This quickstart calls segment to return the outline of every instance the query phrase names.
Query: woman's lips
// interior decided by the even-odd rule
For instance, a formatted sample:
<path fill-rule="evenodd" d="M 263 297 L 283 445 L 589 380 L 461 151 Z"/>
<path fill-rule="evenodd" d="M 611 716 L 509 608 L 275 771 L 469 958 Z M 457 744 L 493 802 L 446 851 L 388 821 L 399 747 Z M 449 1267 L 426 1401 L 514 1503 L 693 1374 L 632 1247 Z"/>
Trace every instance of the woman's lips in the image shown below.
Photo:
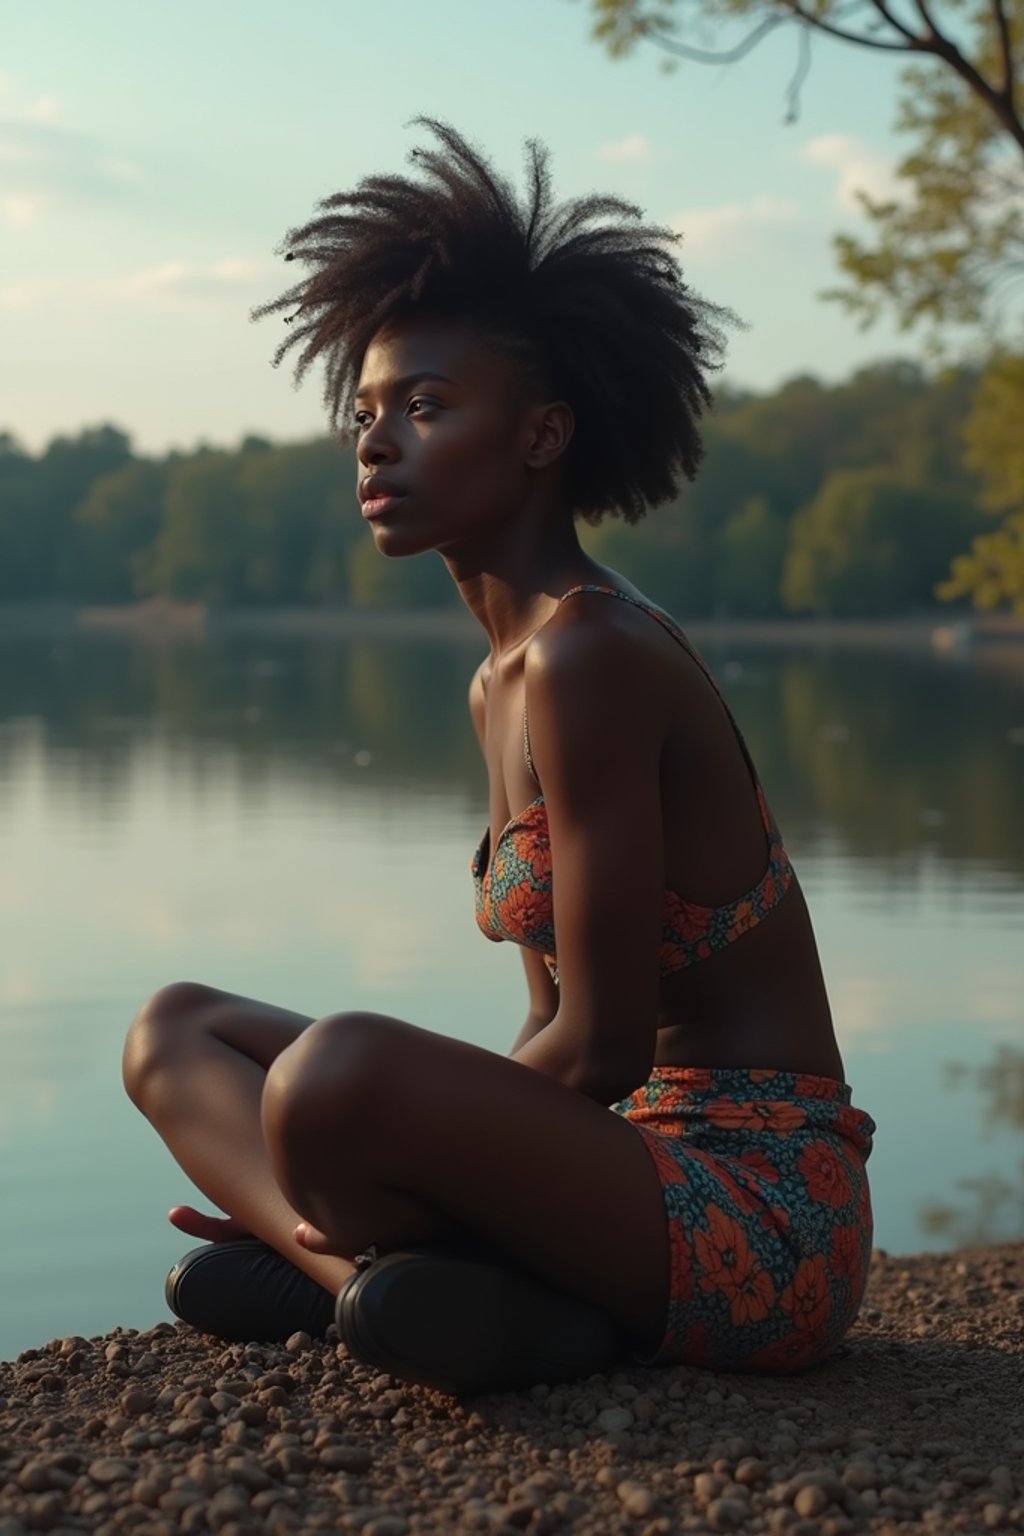
<path fill-rule="evenodd" d="M 405 500 L 404 494 L 373 497 L 362 503 L 362 515 L 364 519 L 372 519 L 387 514 Z"/>

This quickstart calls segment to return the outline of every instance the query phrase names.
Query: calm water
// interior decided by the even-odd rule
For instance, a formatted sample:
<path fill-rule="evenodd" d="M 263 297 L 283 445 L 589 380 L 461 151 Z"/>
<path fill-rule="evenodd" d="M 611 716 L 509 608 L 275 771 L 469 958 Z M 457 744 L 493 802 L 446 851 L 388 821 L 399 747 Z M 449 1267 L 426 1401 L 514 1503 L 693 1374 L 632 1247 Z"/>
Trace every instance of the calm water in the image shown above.
<path fill-rule="evenodd" d="M 486 818 L 485 781 L 465 709 L 465 686 L 480 648 L 477 642 L 240 636 L 159 644 L 120 636 L 49 640 L 0 633 L 0 1212 L 0 1359 L 55 1335 L 149 1324 L 163 1316 L 162 1275 L 187 1242 L 165 1224 L 165 1208 L 192 1195 L 186 1180 L 120 1089 L 119 1058 L 125 1028 L 142 1000 L 166 981 L 194 979 L 317 1015 L 355 1006 L 383 1011 L 506 1052 L 524 1017 L 525 995 L 514 949 L 488 944 L 474 929 L 467 860 Z M 872 1165 L 878 1245 L 900 1252 L 1024 1234 L 1024 647 L 955 657 L 858 651 L 778 650 L 704 644 L 744 726 L 812 907 L 853 1097 L 880 1125 Z"/>

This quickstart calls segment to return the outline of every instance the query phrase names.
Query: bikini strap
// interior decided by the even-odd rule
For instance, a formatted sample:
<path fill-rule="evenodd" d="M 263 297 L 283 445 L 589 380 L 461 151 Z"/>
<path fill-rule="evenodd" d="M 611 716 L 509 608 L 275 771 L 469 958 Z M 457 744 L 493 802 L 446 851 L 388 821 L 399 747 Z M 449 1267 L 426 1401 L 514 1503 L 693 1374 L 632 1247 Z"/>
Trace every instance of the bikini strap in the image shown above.
<path fill-rule="evenodd" d="M 701 670 L 723 707 L 735 734 L 756 789 L 761 818 L 766 831 L 772 837 L 777 835 L 775 824 L 767 805 L 756 769 L 742 732 L 728 703 L 706 663 L 690 642 L 681 628 L 667 613 L 653 605 L 645 603 L 622 590 L 595 584 L 579 584 L 562 594 L 559 603 L 578 593 L 589 592 L 616 597 L 635 606 L 654 619 L 679 642 Z M 529 742 L 527 711 L 524 703 L 523 723 L 525 760 L 527 768 L 535 782 L 540 785 L 531 757 Z"/>

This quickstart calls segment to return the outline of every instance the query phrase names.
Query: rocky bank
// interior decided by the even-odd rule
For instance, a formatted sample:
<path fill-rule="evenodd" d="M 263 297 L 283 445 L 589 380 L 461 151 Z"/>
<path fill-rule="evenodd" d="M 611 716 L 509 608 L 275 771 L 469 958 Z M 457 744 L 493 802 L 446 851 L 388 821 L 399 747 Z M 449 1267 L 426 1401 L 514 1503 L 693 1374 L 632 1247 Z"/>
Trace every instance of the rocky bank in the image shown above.
<path fill-rule="evenodd" d="M 876 1251 L 862 1315 L 839 1355 L 814 1371 L 788 1378 L 718 1375 L 687 1368 L 625 1369 L 577 1382 L 459 1401 L 356 1365 L 337 1342 L 296 1335 L 285 1346 L 225 1345 L 177 1324 L 54 1340 L 0 1366 L 0 1536 L 37 1532 L 148 1536 L 362 1531 L 363 1536 L 413 1536 L 420 1532 L 669 1536 L 685 1532 L 785 1533 L 789 1536 L 1024 1531 L 1024 1248 L 1024 1242 L 949 1254 L 891 1257 Z"/>

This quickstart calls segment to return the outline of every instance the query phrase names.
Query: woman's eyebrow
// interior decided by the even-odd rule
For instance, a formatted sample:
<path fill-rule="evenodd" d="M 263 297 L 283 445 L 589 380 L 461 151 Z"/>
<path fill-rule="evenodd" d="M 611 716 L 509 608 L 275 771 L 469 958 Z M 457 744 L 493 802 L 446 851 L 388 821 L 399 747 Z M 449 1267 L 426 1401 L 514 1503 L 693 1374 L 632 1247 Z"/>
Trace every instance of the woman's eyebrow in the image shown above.
<path fill-rule="evenodd" d="M 455 381 L 439 373 L 428 371 L 418 371 L 399 378 L 394 381 L 390 387 L 397 392 L 401 392 L 418 382 L 426 380 L 439 381 L 454 385 Z M 355 398 L 359 399 L 373 392 L 371 386 L 363 386 L 355 392 Z"/>

